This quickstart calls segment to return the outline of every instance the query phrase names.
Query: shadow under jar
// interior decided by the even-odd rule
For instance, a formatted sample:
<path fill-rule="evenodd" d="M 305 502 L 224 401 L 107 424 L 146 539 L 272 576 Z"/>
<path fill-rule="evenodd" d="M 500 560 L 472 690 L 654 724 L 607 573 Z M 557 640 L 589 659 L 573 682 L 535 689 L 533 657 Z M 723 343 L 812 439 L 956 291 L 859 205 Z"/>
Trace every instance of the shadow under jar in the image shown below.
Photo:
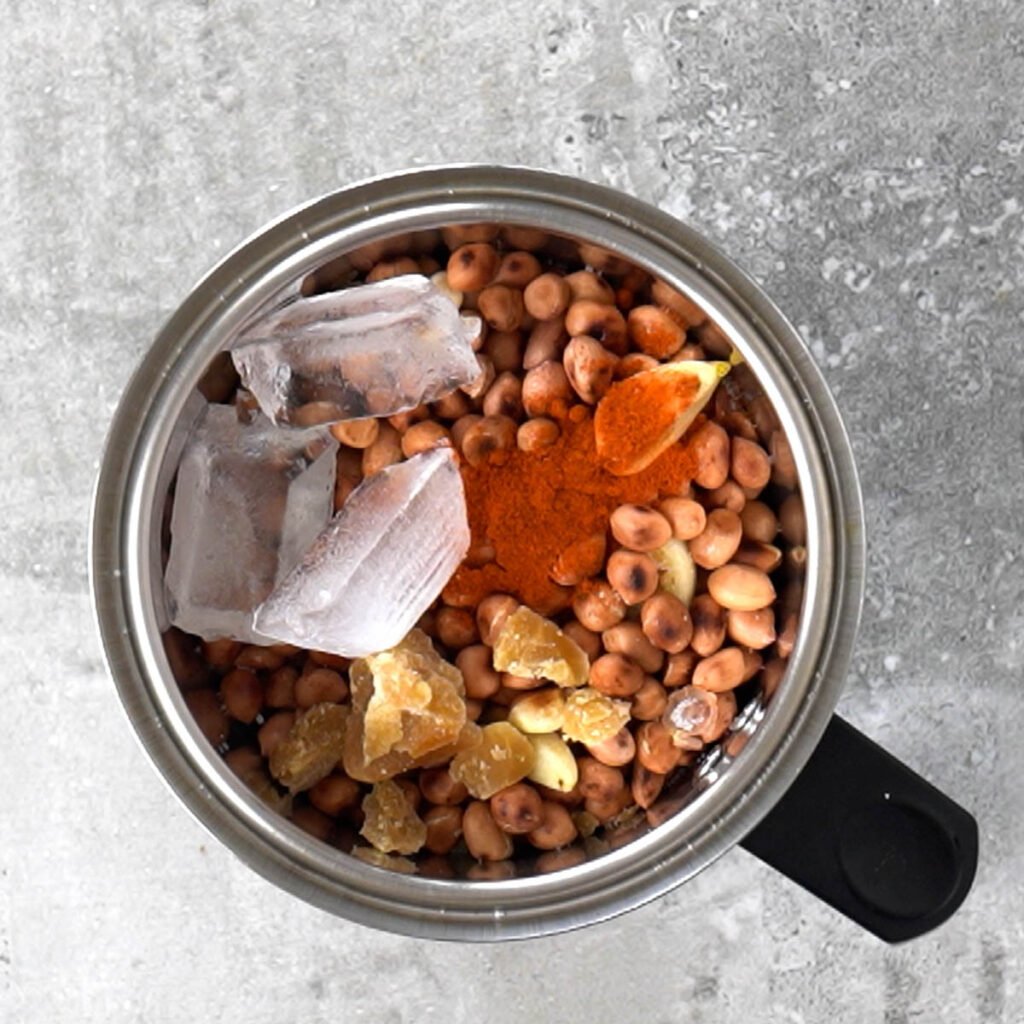
<path fill-rule="evenodd" d="M 674 888 L 739 842 L 877 934 L 893 942 L 927 931 L 953 913 L 970 888 L 977 854 L 976 826 L 967 813 L 832 715 L 848 664 L 863 594 L 863 515 L 850 447 L 832 400 L 802 341 L 756 284 L 696 233 L 654 209 L 608 189 L 522 168 L 459 167 L 415 171 L 346 188 L 285 216 L 237 248 L 197 286 L 163 329 L 127 389 L 111 429 L 97 491 L 92 534 L 93 591 L 107 656 L 124 705 L 146 750 L 180 798 L 208 828 L 265 877 L 325 909 L 376 927 L 436 938 L 496 940 L 556 932 L 611 917 Z M 253 319 L 298 299 L 407 272 L 435 274 L 451 264 L 463 307 L 486 321 L 478 347 L 489 379 L 431 407 L 341 438 L 336 508 L 368 470 L 367 453 L 390 445 L 379 465 L 448 442 L 472 465 L 478 416 L 510 420 L 515 451 L 542 453 L 574 406 L 586 417 L 611 382 L 673 358 L 732 359 L 734 365 L 681 445 L 702 430 L 727 450 L 699 461 L 700 471 L 685 488 L 652 502 L 698 563 L 690 626 L 678 649 L 660 637 L 645 548 L 627 514 L 611 515 L 597 565 L 623 608 L 606 621 L 567 598 L 537 609 L 591 647 L 592 685 L 632 704 L 620 750 L 570 743 L 582 781 L 568 795 L 542 791 L 545 829 L 518 830 L 508 809 L 468 798 L 440 769 L 415 769 L 396 779 L 431 830 L 430 848 L 403 858 L 378 854 L 360 835 L 369 787 L 335 772 L 311 789 L 288 792 L 271 762 L 274 751 L 309 707 L 349 703 L 348 660 L 294 648 L 199 640 L 170 626 L 164 583 L 177 459 L 204 403 L 245 404 L 227 351 Z M 472 712 L 482 723 L 504 721 L 521 696 L 514 677 L 489 685 L 477 596 L 436 606 L 421 623 L 444 658 L 473 666 Z M 672 744 L 662 717 L 683 699 L 714 704 L 705 732 L 681 747 Z M 775 595 L 769 606 L 723 608 L 749 572 L 770 581 Z M 477 568 L 496 556 L 475 543 L 468 557 Z"/>

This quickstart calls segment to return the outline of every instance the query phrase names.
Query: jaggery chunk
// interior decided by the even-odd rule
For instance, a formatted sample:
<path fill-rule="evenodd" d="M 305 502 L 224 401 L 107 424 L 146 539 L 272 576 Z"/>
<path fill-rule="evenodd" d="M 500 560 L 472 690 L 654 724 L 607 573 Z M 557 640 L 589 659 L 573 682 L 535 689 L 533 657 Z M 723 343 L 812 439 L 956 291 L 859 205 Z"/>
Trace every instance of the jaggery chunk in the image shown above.
<path fill-rule="evenodd" d="M 523 677 L 548 679 L 563 687 L 578 687 L 585 683 L 589 674 L 589 660 L 585 652 L 554 623 L 533 611 L 523 604 L 506 619 L 494 648 L 493 662 L 495 669 Z"/>
<path fill-rule="evenodd" d="M 270 773 L 293 793 L 308 789 L 331 773 L 342 758 L 349 708 L 331 703 L 321 703 L 311 707 L 297 719 L 286 737 L 275 749 L 270 759 Z"/>
<path fill-rule="evenodd" d="M 411 854 L 420 850 L 426 840 L 427 830 L 426 824 L 419 818 L 405 790 L 391 779 L 377 782 L 361 803 L 365 818 L 360 834 L 370 842 L 375 849 L 383 853 Z"/>
<path fill-rule="evenodd" d="M 534 757 L 533 746 L 524 734 L 508 722 L 497 722 L 483 726 L 477 743 L 467 749 L 460 751 L 453 759 L 449 768 L 452 778 L 463 783 L 474 797 L 483 800 L 526 777 L 533 767 Z"/>
<path fill-rule="evenodd" d="M 427 763 L 436 761 L 441 752 L 457 743 L 466 723 L 464 685 L 461 672 L 438 655 L 427 636 L 415 628 L 394 648 L 353 662 L 350 671 L 353 712 L 345 739 L 344 762 L 346 772 L 358 781 L 375 782 Z"/>
<path fill-rule="evenodd" d="M 565 703 L 562 731 L 565 738 L 588 744 L 597 743 L 610 738 L 620 731 L 630 720 L 630 702 L 614 700 L 592 687 L 585 687 L 569 694 Z"/>

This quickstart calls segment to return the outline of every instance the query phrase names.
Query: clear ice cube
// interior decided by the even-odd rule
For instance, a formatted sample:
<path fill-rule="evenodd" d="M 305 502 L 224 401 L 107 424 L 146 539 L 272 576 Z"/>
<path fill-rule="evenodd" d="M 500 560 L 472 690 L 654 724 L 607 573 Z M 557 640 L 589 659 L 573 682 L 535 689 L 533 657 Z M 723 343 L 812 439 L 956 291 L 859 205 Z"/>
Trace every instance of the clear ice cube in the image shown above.
<path fill-rule="evenodd" d="M 363 657 L 398 645 L 436 598 L 469 549 L 470 537 L 462 480 L 452 450 L 439 447 L 374 473 L 356 488 L 295 569 L 256 611 L 255 628 L 273 639 L 351 657 Z"/>
<path fill-rule="evenodd" d="M 337 443 L 325 430 L 303 431 L 278 429 L 260 415 L 249 423 L 240 422 L 234 406 L 209 404 L 184 449 L 178 467 L 171 523 L 171 543 L 165 579 L 173 625 L 206 639 L 228 637 L 249 642 L 273 642 L 252 627 L 252 612 L 298 563 L 332 515 Z"/>
<path fill-rule="evenodd" d="M 302 426 L 359 418 L 386 416 L 432 401 L 473 380 L 480 371 L 471 344 L 480 326 L 464 323 L 456 305 L 425 276 L 405 275 L 387 280 L 299 300 L 261 319 L 247 329 L 231 354 L 243 384 L 256 398 L 263 412 L 275 423 Z"/>

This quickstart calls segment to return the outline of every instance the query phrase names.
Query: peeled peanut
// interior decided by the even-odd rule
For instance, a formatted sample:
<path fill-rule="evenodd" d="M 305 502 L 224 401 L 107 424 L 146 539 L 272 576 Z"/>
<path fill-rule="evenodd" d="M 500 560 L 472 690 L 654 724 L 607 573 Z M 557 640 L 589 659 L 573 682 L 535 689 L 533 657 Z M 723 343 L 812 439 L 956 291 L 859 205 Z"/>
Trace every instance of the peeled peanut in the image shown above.
<path fill-rule="evenodd" d="M 573 400 L 573 392 L 563 366 L 558 362 L 552 360 L 540 364 L 527 372 L 522 381 L 522 404 L 527 415 L 531 417 L 548 417 L 556 420 L 564 416 Z"/>
<path fill-rule="evenodd" d="M 565 331 L 563 318 L 559 316 L 549 320 L 539 321 L 532 329 L 523 352 L 521 364 L 523 370 L 529 371 L 547 361 L 560 359 L 568 337 Z M 517 363 L 513 369 L 520 369 Z"/>
<path fill-rule="evenodd" d="M 636 734 L 637 753 L 636 761 L 655 774 L 666 774 L 680 762 L 683 752 L 673 744 L 672 733 L 661 721 L 650 721 L 642 724 Z"/>
<path fill-rule="evenodd" d="M 582 270 L 567 275 L 564 279 L 566 285 L 569 289 L 572 301 L 589 300 L 607 305 L 614 303 L 614 292 L 610 285 L 592 271 Z"/>
<path fill-rule="evenodd" d="M 538 827 L 542 820 L 542 798 L 536 789 L 526 783 L 520 782 L 507 787 L 492 795 L 489 801 L 492 816 L 502 831 L 511 834 L 525 834 Z"/>
<path fill-rule="evenodd" d="M 563 805 L 546 799 L 542 805 L 542 823 L 527 835 L 529 842 L 537 848 L 545 850 L 554 850 L 567 845 L 575 839 L 578 833 L 569 811 Z"/>
<path fill-rule="evenodd" d="M 566 312 L 565 327 L 570 336 L 586 335 L 597 340 L 607 349 L 617 355 L 625 355 L 627 350 L 627 334 L 626 323 L 622 315 L 614 305 L 601 303 L 589 300 L 574 301 Z"/>
<path fill-rule="evenodd" d="M 629 621 L 620 623 L 601 633 L 601 640 L 605 650 L 610 653 L 619 653 L 635 661 L 646 673 L 656 673 L 662 668 L 666 654 L 647 639 L 639 623 Z"/>
<path fill-rule="evenodd" d="M 673 356 L 686 341 L 686 330 L 665 311 L 656 306 L 646 305 L 633 307 L 628 314 L 627 325 L 630 339 L 637 349 L 660 360 Z"/>
<path fill-rule="evenodd" d="M 660 718 L 665 708 L 667 701 L 667 693 L 663 685 L 652 677 L 647 677 L 639 690 L 634 694 L 631 704 L 631 716 L 638 721 L 650 721 Z"/>
<path fill-rule="evenodd" d="M 766 573 L 774 572 L 781 565 L 783 558 L 782 551 L 775 545 L 744 540 L 740 544 L 732 558 L 733 562 L 751 566 Z"/>
<path fill-rule="evenodd" d="M 708 579 L 708 590 L 713 599 L 724 608 L 731 610 L 752 611 L 767 607 L 775 600 L 776 592 L 768 575 L 761 570 L 745 565 L 732 563 L 712 571 Z"/>
<path fill-rule="evenodd" d="M 553 733 L 560 729 L 563 723 L 565 702 L 561 689 L 556 687 L 529 692 L 516 699 L 509 709 L 508 722 L 526 734 L 538 734 Z"/>
<path fill-rule="evenodd" d="M 791 545 L 806 545 L 806 520 L 802 498 L 797 494 L 793 494 L 786 497 L 779 508 L 779 524 L 784 538 Z"/>
<path fill-rule="evenodd" d="M 652 772 L 643 765 L 638 763 L 634 767 L 631 780 L 631 794 L 635 803 L 643 809 L 650 807 L 661 793 L 665 780 L 665 775 Z"/>
<path fill-rule="evenodd" d="M 744 490 L 734 479 L 728 479 L 724 484 L 708 493 L 706 497 L 709 508 L 725 508 L 737 514 L 741 513 L 746 504 L 747 498 Z"/>
<path fill-rule="evenodd" d="M 698 326 L 706 321 L 707 316 L 703 309 L 690 299 L 660 280 L 656 280 L 652 283 L 651 290 L 652 297 L 657 304 L 667 309 L 673 316 L 677 323 L 684 328 Z"/>
<path fill-rule="evenodd" d="M 793 490 L 797 487 L 798 477 L 795 461 L 789 443 L 782 430 L 775 430 L 771 436 L 769 446 L 771 458 L 771 481 L 788 490 Z"/>
<path fill-rule="evenodd" d="M 623 546 L 635 551 L 649 552 L 663 545 L 672 538 L 672 526 L 666 517 L 651 507 L 637 504 L 623 504 L 614 509 L 610 516 L 610 525 L 613 536 Z"/>
<path fill-rule="evenodd" d="M 507 253 L 502 257 L 494 283 L 507 285 L 520 289 L 524 288 L 540 275 L 542 269 L 539 261 L 532 253 L 521 251 L 513 251 Z"/>
<path fill-rule="evenodd" d="M 630 697 L 639 690 L 645 680 L 643 670 L 633 662 L 619 654 L 604 654 L 590 665 L 590 686 L 602 693 L 615 698 Z"/>
<path fill-rule="evenodd" d="M 473 800 L 468 805 L 463 813 L 462 828 L 464 839 L 471 855 L 479 860 L 492 861 L 499 861 L 510 857 L 513 851 L 513 844 L 509 835 L 501 830 L 491 813 L 489 806 L 485 801 Z"/>
<path fill-rule="evenodd" d="M 448 283 L 451 288 L 463 292 L 476 292 L 486 287 L 497 273 L 500 259 L 494 247 L 484 242 L 473 242 L 454 249 L 449 259 L 446 270 Z"/>
<path fill-rule="evenodd" d="M 568 792 L 575 788 L 579 775 L 576 759 L 565 740 L 554 732 L 542 734 L 526 734 L 534 750 L 534 762 L 527 778 L 552 790 Z"/>
<path fill-rule="evenodd" d="M 331 424 L 329 428 L 332 435 L 341 443 L 356 449 L 363 449 L 369 446 L 378 436 L 380 425 L 378 420 L 371 418 L 367 419 L 344 421 Z"/>

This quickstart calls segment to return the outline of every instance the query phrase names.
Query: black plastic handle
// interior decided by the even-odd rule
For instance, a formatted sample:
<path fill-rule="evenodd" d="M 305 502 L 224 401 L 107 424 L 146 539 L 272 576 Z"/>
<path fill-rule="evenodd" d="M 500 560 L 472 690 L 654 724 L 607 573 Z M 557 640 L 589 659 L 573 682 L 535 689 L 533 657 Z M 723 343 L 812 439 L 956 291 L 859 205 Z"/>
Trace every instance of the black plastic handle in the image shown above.
<path fill-rule="evenodd" d="M 974 880 L 978 854 L 978 825 L 969 813 L 843 720 L 834 715 L 822 739 L 797 780 L 768 815 L 740 845 L 882 939 L 894 944 L 920 935 L 944 922 L 962 904 Z"/>

